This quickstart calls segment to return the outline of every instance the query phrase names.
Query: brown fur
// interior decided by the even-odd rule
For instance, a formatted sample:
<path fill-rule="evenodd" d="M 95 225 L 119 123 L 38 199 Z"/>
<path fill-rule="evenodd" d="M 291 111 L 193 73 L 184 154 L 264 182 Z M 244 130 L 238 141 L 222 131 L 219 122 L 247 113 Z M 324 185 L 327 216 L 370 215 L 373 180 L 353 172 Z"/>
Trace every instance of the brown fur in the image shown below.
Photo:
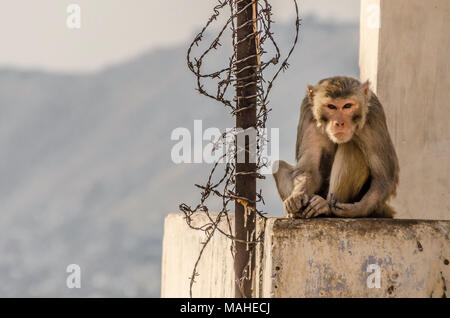
<path fill-rule="evenodd" d="M 394 196 L 398 182 L 399 169 L 398 160 L 387 128 L 385 115 L 381 104 L 375 94 L 369 90 L 369 83 L 363 83 L 351 77 L 335 77 L 320 81 L 315 87 L 310 86 L 302 104 L 297 134 L 296 155 L 297 164 L 294 166 L 280 160 L 278 170 L 274 175 L 278 190 L 289 216 L 298 208 L 309 211 L 315 210 L 314 206 L 308 208 L 311 202 L 304 204 L 305 198 L 319 196 L 327 199 L 330 205 L 325 207 L 318 199 L 313 200 L 322 210 L 316 213 L 310 212 L 306 215 L 331 214 L 342 217 L 393 217 L 394 210 L 385 203 L 390 197 Z M 353 134 L 350 141 L 337 144 L 331 140 L 325 128 L 328 118 L 322 112 L 320 108 L 330 100 L 351 98 L 359 101 L 359 106 L 352 118 Z"/>

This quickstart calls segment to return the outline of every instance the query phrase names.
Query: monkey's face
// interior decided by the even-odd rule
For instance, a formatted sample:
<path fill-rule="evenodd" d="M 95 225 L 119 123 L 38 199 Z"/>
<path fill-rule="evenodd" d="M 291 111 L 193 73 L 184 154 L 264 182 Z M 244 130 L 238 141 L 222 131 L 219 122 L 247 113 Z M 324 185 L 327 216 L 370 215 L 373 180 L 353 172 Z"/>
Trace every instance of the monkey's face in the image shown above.
<path fill-rule="evenodd" d="M 345 143 L 351 140 L 358 126 L 358 122 L 361 118 L 360 111 L 360 102 L 356 99 L 349 98 L 345 99 L 334 99 L 325 100 L 325 103 L 321 105 L 321 117 L 320 115 L 321 126 L 323 125 L 328 136 L 334 143 L 340 144 Z"/>
<path fill-rule="evenodd" d="M 312 105 L 312 112 L 317 125 L 327 134 L 331 141 L 338 144 L 349 142 L 356 131 L 363 128 L 365 124 L 368 111 L 368 102 L 371 93 L 368 82 L 362 84 L 357 80 L 350 78 L 342 77 L 320 81 L 316 86 L 308 86 L 308 93 L 309 100 Z"/>

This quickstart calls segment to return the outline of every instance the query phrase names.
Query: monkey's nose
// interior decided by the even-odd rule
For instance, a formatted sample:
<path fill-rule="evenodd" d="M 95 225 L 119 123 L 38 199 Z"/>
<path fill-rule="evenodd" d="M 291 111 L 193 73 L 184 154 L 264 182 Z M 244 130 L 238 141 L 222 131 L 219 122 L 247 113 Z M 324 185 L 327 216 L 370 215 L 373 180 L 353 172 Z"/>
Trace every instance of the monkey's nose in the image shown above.
<path fill-rule="evenodd" d="M 340 122 L 336 121 L 335 124 L 337 127 L 343 127 L 344 126 L 344 122 Z"/>

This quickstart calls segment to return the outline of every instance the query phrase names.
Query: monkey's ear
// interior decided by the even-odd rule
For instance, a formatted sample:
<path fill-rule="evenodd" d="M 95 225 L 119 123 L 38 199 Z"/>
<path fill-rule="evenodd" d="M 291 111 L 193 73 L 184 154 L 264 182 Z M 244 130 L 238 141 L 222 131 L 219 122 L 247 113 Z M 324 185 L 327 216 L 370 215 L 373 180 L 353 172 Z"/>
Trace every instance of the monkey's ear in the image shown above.
<path fill-rule="evenodd" d="M 370 82 L 368 79 L 367 81 L 363 83 L 361 88 L 363 93 L 366 97 L 367 98 L 369 98 L 370 94 Z"/>
<path fill-rule="evenodd" d="M 314 94 L 314 87 L 310 85 L 307 85 L 307 93 L 309 98 L 311 102 L 313 102 Z"/>

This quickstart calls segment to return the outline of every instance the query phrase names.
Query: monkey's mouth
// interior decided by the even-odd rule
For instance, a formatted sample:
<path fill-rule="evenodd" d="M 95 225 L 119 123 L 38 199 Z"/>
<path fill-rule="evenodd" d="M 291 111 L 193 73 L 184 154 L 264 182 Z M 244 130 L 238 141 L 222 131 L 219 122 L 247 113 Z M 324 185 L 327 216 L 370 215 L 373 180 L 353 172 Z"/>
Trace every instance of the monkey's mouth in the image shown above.
<path fill-rule="evenodd" d="M 351 138 L 352 136 L 353 135 L 347 132 L 339 131 L 341 132 L 337 132 L 333 133 L 333 136 L 336 142 L 339 143 L 345 143 L 349 141 Z"/>
<path fill-rule="evenodd" d="M 333 132 L 333 134 L 336 138 L 340 139 L 344 139 L 347 135 L 348 137 L 348 133 L 343 131 L 339 131 L 337 132 Z"/>

